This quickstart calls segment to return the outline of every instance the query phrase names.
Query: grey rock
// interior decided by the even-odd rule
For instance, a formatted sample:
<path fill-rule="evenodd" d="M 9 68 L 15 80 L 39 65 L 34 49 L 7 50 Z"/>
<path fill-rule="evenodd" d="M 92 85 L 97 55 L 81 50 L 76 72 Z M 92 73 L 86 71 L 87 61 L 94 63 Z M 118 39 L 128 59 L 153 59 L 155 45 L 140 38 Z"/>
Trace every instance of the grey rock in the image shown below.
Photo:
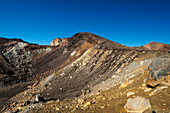
<path fill-rule="evenodd" d="M 133 99 L 131 98 L 129 98 L 125 106 L 124 107 L 128 113 L 129 112 L 141 113 L 151 107 L 149 100 L 145 98 L 137 96 L 137 97 Z"/>
<path fill-rule="evenodd" d="M 168 73 L 170 69 L 170 64 L 169 66 L 170 62 L 170 58 L 157 58 L 159 59 L 154 59 L 156 60 L 152 62 L 149 66 L 149 70 L 154 73 L 151 74 L 151 78 L 156 80 L 162 78 L 162 76 L 168 76 Z"/>

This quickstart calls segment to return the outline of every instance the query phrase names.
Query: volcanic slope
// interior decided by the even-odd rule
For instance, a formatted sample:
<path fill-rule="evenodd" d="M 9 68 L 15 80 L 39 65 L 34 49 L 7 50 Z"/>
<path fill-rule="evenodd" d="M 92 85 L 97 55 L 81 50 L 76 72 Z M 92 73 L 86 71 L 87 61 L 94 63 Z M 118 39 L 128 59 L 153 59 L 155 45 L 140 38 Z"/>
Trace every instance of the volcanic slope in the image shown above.
<path fill-rule="evenodd" d="M 143 91 L 148 88 L 152 88 L 150 91 L 158 89 L 160 85 L 167 86 L 164 97 L 167 97 L 167 93 L 169 92 L 169 87 L 170 82 L 169 78 L 170 62 L 170 55 L 167 50 L 165 51 L 137 48 L 132 48 L 113 42 L 93 34 L 85 32 L 86 33 L 79 33 L 70 38 L 66 38 L 67 41 L 61 42 L 56 46 L 42 46 L 30 44 L 24 42 L 18 41 L 9 48 L 2 51 L 2 54 L 11 66 L 13 66 L 14 74 L 17 78 L 14 83 L 9 80 L 7 81 L 12 84 L 5 84 L 7 89 L 11 89 L 6 91 L 2 84 L 1 93 L 4 105 L 10 105 L 10 107 L 4 107 L 1 111 L 24 112 L 38 112 L 45 111 L 54 112 L 58 111 L 63 112 L 83 112 L 88 111 L 101 112 L 98 107 L 107 98 L 112 97 L 111 92 L 115 92 L 119 99 L 110 99 L 110 101 L 122 101 L 121 105 L 115 109 L 115 112 L 124 111 L 125 102 L 128 98 L 119 98 L 119 93 L 124 92 L 122 95 L 129 90 L 134 90 L 137 96 L 139 95 L 147 98 L 151 98 L 148 94 Z M 12 86 L 24 87 L 20 91 L 16 92 L 12 95 L 4 97 L 5 92 L 9 92 L 18 88 L 8 88 Z M 113 107 L 103 107 L 106 108 L 104 112 L 108 111 L 118 105 L 111 102 Z M 14 58 L 22 61 L 21 67 L 17 68 L 19 64 L 12 60 Z M 156 103 L 154 106 L 154 111 L 159 111 L 164 108 L 159 107 Z M 103 100 L 96 99 L 101 92 Z M 165 112 L 169 112 L 170 109 L 165 107 Z M 126 88 L 129 84 L 135 86 L 129 89 L 130 86 Z M 19 72 L 21 74 L 16 74 L 16 67 Z M 170 103 L 164 100 L 167 106 Z M 26 61 L 24 56 L 27 52 Z M 60 99 L 62 106 L 58 103 Z M 24 74 L 25 70 L 30 70 Z M 74 99 L 68 101 L 66 99 Z M 99 102 L 99 105 L 94 103 Z M 150 111 L 153 111 L 153 109 L 149 109 Z M 24 57 L 19 57 L 18 55 L 22 56 Z M 2 83 L 4 83 L 2 78 Z M 89 100 L 89 104 L 87 104 Z"/>

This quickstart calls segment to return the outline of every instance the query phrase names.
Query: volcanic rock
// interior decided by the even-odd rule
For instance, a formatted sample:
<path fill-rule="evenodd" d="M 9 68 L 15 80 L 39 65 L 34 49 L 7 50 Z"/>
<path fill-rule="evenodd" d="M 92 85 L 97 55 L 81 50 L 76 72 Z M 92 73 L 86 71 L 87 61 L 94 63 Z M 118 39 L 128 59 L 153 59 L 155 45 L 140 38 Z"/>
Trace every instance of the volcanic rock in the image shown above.
<path fill-rule="evenodd" d="M 131 98 L 129 98 L 125 106 L 124 107 L 128 113 L 129 112 L 141 113 L 151 107 L 149 100 L 142 97 L 137 96 L 137 97 L 133 99 Z"/>

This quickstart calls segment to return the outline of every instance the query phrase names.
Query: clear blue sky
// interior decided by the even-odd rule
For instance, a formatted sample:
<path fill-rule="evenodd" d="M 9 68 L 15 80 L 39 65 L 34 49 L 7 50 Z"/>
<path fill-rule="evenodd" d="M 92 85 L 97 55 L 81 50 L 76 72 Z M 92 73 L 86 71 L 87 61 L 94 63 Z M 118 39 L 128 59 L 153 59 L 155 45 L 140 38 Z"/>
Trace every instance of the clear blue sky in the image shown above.
<path fill-rule="evenodd" d="M 81 32 L 90 32 L 119 43 L 129 46 L 138 46 L 143 45 L 151 41 L 155 41 L 170 44 L 170 0 L 0 0 L 0 37 L 13 38 L 20 38 L 31 43 L 37 43 L 43 45 L 49 45 L 51 40 L 57 37 L 61 37 L 62 38 L 66 37 L 70 37 L 76 33 Z"/>

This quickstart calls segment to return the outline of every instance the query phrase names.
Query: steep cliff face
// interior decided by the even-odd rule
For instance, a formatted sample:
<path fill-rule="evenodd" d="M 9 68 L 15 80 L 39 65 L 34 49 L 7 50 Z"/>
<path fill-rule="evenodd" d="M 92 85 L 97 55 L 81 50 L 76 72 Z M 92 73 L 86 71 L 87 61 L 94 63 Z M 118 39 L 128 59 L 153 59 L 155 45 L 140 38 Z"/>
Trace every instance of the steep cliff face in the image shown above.
<path fill-rule="evenodd" d="M 169 74 L 170 66 L 170 56 L 166 48 L 166 50 L 158 48 L 157 49 L 147 48 L 134 48 L 125 46 L 108 40 L 93 34 L 85 32 L 86 33 L 76 33 L 73 37 L 62 39 L 57 38 L 51 42 L 51 46 L 41 46 L 27 43 L 21 40 L 16 41 L 4 39 L 0 40 L 1 53 L 0 58 L 1 60 L 0 65 L 1 71 L 0 84 L 1 88 L 0 97 L 1 100 L 0 105 L 10 105 L 10 107 L 6 107 L 1 111 L 24 112 L 35 110 L 34 112 L 39 112 L 36 110 L 43 110 L 43 107 L 48 106 L 49 100 L 62 100 L 64 105 L 70 104 L 74 105 L 75 103 L 70 101 L 65 103 L 65 99 L 73 99 L 78 98 L 78 100 L 82 99 L 81 105 L 78 101 L 78 107 L 75 105 L 75 112 L 79 112 L 79 108 L 83 107 L 86 102 L 84 101 L 92 96 L 98 95 L 101 91 L 105 91 L 111 88 L 117 88 L 120 84 L 120 89 L 125 87 L 129 84 L 138 86 L 137 81 L 144 86 L 155 89 L 160 85 L 164 85 L 169 86 L 170 84 Z M 73 110 L 62 108 L 67 112 L 71 112 Z M 3 96 L 11 91 L 15 91 L 9 95 Z M 116 112 L 124 108 L 117 107 Z M 50 108 L 46 109 L 50 111 L 54 109 L 49 107 Z M 56 112 L 57 108 L 52 112 Z M 41 104 L 45 101 L 44 105 Z M 118 95 L 118 92 L 114 93 Z M 94 104 L 92 101 L 90 104 Z M 115 91 L 120 91 L 116 89 Z"/>
<path fill-rule="evenodd" d="M 124 49 L 129 47 L 127 47 L 122 45 L 108 40 L 90 33 L 78 33 L 73 36 L 73 37 L 61 39 L 57 45 L 56 47 L 55 45 L 55 50 L 54 50 L 45 56 L 39 59 L 34 63 L 33 67 L 35 68 L 36 72 L 36 74 L 43 73 L 44 73 L 44 76 L 47 73 L 51 73 L 55 70 L 57 70 L 62 67 L 66 66 L 66 65 L 71 63 L 82 55 L 84 52 L 92 47 L 96 48 L 97 49 L 111 49 L 115 48 Z M 74 51 L 75 51 L 78 50 L 79 52 L 80 53 L 76 56 L 70 59 L 69 58 L 70 54 Z M 52 42 L 55 41 L 54 39 Z M 56 40 L 58 40 L 57 38 Z"/>
<path fill-rule="evenodd" d="M 34 72 L 32 67 L 34 60 L 35 60 L 40 56 L 42 56 L 47 53 L 51 51 L 53 49 L 49 46 L 44 46 L 32 45 L 28 43 L 21 40 L 11 39 L 13 40 L 7 40 L 6 38 L 5 42 L 1 40 L 2 44 L 1 42 L 1 61 L 2 69 L 3 67 L 6 69 L 1 71 L 3 71 L 2 75 L 3 74 L 7 74 L 5 75 L 5 79 L 7 75 L 8 76 L 10 77 L 4 81 L 2 80 L 1 79 L 1 84 L 4 84 L 4 86 L 8 86 L 10 84 L 17 83 L 25 81 L 30 81 L 33 77 L 33 72 Z M 4 71 L 7 70 L 9 70 L 9 73 L 8 71 Z M 3 77 L 2 78 L 3 80 Z"/>

